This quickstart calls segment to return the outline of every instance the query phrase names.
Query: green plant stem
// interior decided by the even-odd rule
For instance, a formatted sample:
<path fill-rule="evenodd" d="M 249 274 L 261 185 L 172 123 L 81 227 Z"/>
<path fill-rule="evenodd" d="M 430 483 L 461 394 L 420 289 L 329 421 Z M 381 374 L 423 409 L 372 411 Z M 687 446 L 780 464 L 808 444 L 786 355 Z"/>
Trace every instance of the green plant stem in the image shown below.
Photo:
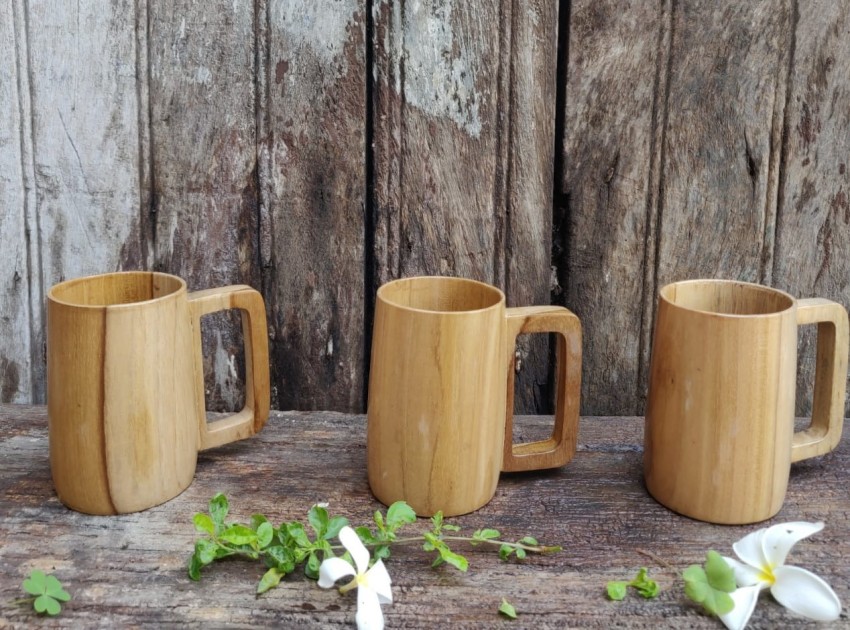
<path fill-rule="evenodd" d="M 554 553 L 562 550 L 561 546 L 535 546 L 517 542 L 508 542 L 496 539 L 478 539 L 470 537 L 441 535 L 440 539 L 444 541 L 459 542 L 466 542 L 476 545 L 481 543 L 485 543 L 498 546 L 506 546 L 517 549 L 521 549 L 537 553 Z M 414 537 L 400 538 L 390 541 L 384 541 L 372 543 L 364 543 L 368 547 L 373 547 L 386 545 L 405 544 L 412 544 L 424 542 L 424 535 Z M 331 549 L 342 549 L 342 545 L 332 545 Z"/>

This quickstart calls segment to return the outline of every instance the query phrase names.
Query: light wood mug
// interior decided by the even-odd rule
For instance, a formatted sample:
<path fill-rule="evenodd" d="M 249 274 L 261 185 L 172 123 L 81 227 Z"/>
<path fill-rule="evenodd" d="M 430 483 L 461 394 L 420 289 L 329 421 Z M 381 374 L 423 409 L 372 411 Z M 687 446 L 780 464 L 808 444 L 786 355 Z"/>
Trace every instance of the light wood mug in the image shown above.
<path fill-rule="evenodd" d="M 795 299 L 779 290 L 745 282 L 717 280 L 693 280 L 669 284 L 660 290 L 651 360 L 649 394 L 646 413 L 644 468 L 646 486 L 651 495 L 664 506 L 694 519 L 723 524 L 747 524 L 766 520 L 777 513 L 783 504 L 792 463 L 829 452 L 837 446 L 842 432 L 848 356 L 848 316 L 844 306 L 824 299 Z M 798 326 L 818 323 L 818 340 L 812 418 L 809 428 L 795 433 L 795 409 Z"/>
<path fill-rule="evenodd" d="M 386 505 L 404 499 L 419 516 L 430 516 L 441 510 L 446 516 L 466 513 L 480 508 L 494 497 L 500 471 L 521 471 L 558 467 L 570 461 L 576 449 L 581 369 L 581 330 L 578 318 L 566 308 L 552 306 L 505 308 L 505 296 L 498 288 L 473 280 L 445 277 L 415 277 L 392 281 L 378 289 L 374 324 L 368 397 L 367 457 L 369 482 L 374 495 Z M 558 332 L 557 398 L 554 429 L 550 439 L 513 445 L 514 346 L 520 333 Z"/>
<path fill-rule="evenodd" d="M 262 296 L 250 287 L 239 285 L 188 293 L 184 280 L 171 274 L 141 271 L 104 274 L 65 281 L 51 288 L 47 298 L 47 374 L 50 465 L 56 491 L 64 505 L 85 513 L 106 515 L 139 511 L 167 501 L 185 490 L 193 479 L 198 451 L 250 436 L 261 430 L 269 414 L 268 345 L 265 310 Z M 246 359 L 246 402 L 242 411 L 211 423 L 206 422 L 200 328 L 200 316 L 227 308 L 241 309 Z"/>

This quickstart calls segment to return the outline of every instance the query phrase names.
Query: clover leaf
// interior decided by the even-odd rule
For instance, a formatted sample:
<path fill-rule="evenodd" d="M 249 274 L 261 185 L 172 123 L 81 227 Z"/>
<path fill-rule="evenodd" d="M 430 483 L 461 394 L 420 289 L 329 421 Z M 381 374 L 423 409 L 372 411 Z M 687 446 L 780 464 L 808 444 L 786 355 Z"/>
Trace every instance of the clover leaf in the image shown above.
<path fill-rule="evenodd" d="M 736 589 L 736 584 L 733 570 L 716 551 L 707 551 L 705 566 L 693 565 L 689 566 L 682 574 L 685 581 L 685 593 L 691 600 L 702 605 L 706 612 L 713 615 L 721 615 L 729 613 L 734 607 L 734 602 L 729 594 Z"/>
<path fill-rule="evenodd" d="M 27 593 L 33 596 L 32 604 L 36 612 L 45 613 L 51 616 L 58 615 L 61 611 L 61 602 L 68 602 L 71 598 L 70 594 L 64 590 L 60 581 L 54 575 L 46 575 L 41 571 L 35 570 L 30 573 L 28 578 L 23 581 L 22 586 Z"/>

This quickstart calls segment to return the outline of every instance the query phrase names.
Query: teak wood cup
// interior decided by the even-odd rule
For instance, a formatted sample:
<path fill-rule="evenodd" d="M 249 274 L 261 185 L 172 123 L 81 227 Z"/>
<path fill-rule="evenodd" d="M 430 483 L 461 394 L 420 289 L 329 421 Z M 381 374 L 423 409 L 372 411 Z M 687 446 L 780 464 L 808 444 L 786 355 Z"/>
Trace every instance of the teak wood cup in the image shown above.
<path fill-rule="evenodd" d="M 264 303 L 260 294 L 248 286 L 231 286 L 189 293 L 182 278 L 157 272 L 121 272 L 75 279 L 55 285 L 48 293 L 47 368 L 50 466 L 58 498 L 68 507 L 85 513 L 105 515 L 138 511 L 163 503 L 185 490 L 193 479 L 198 451 L 251 436 L 264 426 L 269 410 L 268 344 Z M 200 317 L 206 314 L 229 308 L 241 309 L 246 358 L 246 404 L 240 412 L 211 423 L 206 422 L 200 328 Z"/>
<path fill-rule="evenodd" d="M 478 509 L 494 497 L 500 471 L 519 471 L 557 467 L 569 462 L 576 450 L 581 364 L 581 330 L 578 318 L 566 308 L 551 306 L 506 308 L 504 294 L 493 286 L 466 279 L 443 277 L 414 277 L 391 282 L 378 289 L 373 335 L 368 401 L 367 453 L 369 482 L 374 495 L 386 505 L 403 499 L 422 517 L 441 511 L 449 517 Z M 512 444 L 515 343 L 520 333 L 558 332 L 557 404 L 553 435 L 545 441 Z"/>
<path fill-rule="evenodd" d="M 644 469 L 647 489 L 659 503 L 681 514 L 704 521 L 725 524 L 747 524 L 765 520 L 776 514 L 783 504 L 792 463 L 829 452 L 838 444 L 842 430 L 848 350 L 848 316 L 843 306 L 824 299 L 795 299 L 780 290 L 743 282 L 715 280 L 693 280 L 667 285 L 661 289 L 651 359 L 649 394 L 646 414 Z M 818 323 L 818 339 L 812 420 L 809 428 L 795 433 L 795 385 L 797 365 L 798 326 Z"/>

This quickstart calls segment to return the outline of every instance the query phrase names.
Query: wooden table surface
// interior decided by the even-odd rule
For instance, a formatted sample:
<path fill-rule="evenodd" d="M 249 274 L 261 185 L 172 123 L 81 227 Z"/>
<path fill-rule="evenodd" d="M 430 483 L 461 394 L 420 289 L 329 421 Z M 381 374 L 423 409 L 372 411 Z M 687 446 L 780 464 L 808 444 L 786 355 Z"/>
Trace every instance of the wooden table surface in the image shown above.
<path fill-rule="evenodd" d="M 264 570 L 259 562 L 227 561 L 206 568 L 201 583 L 188 580 L 185 567 L 196 537 L 191 517 L 219 490 L 230 496 L 232 520 L 248 520 L 253 513 L 265 513 L 272 521 L 305 520 L 308 508 L 316 502 L 329 502 L 329 512 L 346 516 L 355 524 L 366 524 L 380 504 L 370 495 L 365 472 L 365 417 L 331 413 L 273 412 L 261 435 L 200 455 L 194 483 L 182 495 L 165 504 L 140 513 L 109 517 L 86 516 L 66 509 L 57 500 L 50 481 L 45 407 L 6 406 L 0 407 L 0 627 L 353 627 L 356 598 L 320 588 L 297 571 L 275 589 L 257 598 L 254 589 Z M 756 527 L 713 526 L 673 514 L 648 497 L 641 480 L 642 418 L 582 418 L 577 456 L 564 468 L 546 472 L 503 475 L 495 498 L 478 512 L 451 520 L 468 533 L 479 527 L 496 527 L 510 540 L 533 534 L 542 542 L 563 545 L 563 552 L 504 563 L 491 551 L 458 546 L 471 562 L 466 575 L 448 566 L 430 569 L 430 556 L 415 547 L 397 548 L 386 564 L 393 580 L 394 605 L 384 607 L 387 627 L 516 628 L 613 627 L 630 628 L 722 628 L 722 624 L 701 614 L 685 597 L 676 573 L 637 552 L 645 549 L 680 569 L 701 561 L 709 548 L 731 555 L 731 544 Z M 826 529 L 794 547 L 788 562 L 812 570 L 830 583 L 846 606 L 850 603 L 850 441 L 846 435 L 835 453 L 793 466 L 789 493 L 782 511 L 770 523 L 797 520 L 825 520 Z M 33 568 L 54 573 L 74 596 L 58 618 L 42 618 L 10 601 L 22 596 L 20 583 Z M 631 594 L 622 602 L 609 602 L 604 595 L 607 580 L 630 579 L 641 566 L 647 566 L 663 588 L 657 600 L 643 600 Z M 807 625 L 763 594 L 749 628 L 771 628 Z M 541 432 L 545 418 L 518 419 L 518 436 Z M 496 614 L 503 596 L 516 606 L 519 617 L 512 622 Z M 846 607 L 839 621 L 817 627 L 850 627 Z M 407 527 L 425 529 L 425 521 Z"/>

